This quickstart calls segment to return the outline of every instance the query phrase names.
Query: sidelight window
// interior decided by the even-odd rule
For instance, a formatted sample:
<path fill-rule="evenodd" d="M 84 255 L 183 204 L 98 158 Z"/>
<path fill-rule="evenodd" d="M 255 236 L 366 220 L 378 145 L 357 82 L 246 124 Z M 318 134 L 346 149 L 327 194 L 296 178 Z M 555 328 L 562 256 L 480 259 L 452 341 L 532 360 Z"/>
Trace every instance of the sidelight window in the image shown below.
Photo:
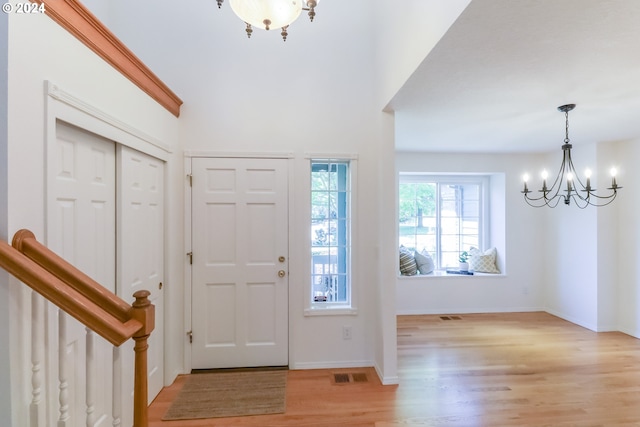
<path fill-rule="evenodd" d="M 350 273 L 351 257 L 351 162 L 347 161 L 331 159 L 311 159 L 311 168 L 311 280 L 310 305 L 315 306 L 349 306 L 351 302 L 351 277 Z"/>

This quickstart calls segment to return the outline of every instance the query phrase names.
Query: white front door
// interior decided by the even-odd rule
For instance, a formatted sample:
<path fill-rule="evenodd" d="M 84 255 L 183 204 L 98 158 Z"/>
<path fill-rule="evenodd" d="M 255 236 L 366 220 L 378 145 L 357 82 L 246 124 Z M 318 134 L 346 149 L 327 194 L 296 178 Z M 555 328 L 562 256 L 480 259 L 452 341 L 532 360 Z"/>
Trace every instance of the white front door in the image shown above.
<path fill-rule="evenodd" d="M 288 364 L 288 218 L 287 159 L 263 159 L 193 158 L 192 166 L 192 369 L 264 366 L 283 366 Z"/>
<path fill-rule="evenodd" d="M 149 339 L 148 360 L 148 397 L 150 403 L 164 386 L 163 365 L 163 333 L 164 305 L 163 300 L 164 254 L 164 206 L 163 202 L 164 186 L 164 164 L 160 160 L 125 146 L 118 145 L 118 249 L 118 296 L 130 303 L 134 302 L 133 293 L 139 290 L 148 290 L 151 294 L 149 298 L 155 309 L 155 328 Z M 124 370 L 130 384 L 125 384 L 125 390 L 133 390 L 133 380 L 131 374 L 133 370 L 133 340 L 127 343 L 128 348 L 124 356 L 128 362 Z"/>

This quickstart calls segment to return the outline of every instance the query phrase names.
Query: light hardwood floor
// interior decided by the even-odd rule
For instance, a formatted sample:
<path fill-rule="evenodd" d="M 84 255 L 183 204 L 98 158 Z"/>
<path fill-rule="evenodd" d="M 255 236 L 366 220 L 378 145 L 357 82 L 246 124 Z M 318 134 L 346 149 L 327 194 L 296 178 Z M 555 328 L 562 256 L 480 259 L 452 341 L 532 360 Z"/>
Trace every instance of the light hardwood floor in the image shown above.
<path fill-rule="evenodd" d="M 446 321 L 436 315 L 398 316 L 398 355 L 400 385 L 382 387 L 373 369 L 288 371 L 286 414 L 277 415 L 166 422 L 159 421 L 180 388 L 184 378 L 180 376 L 173 385 L 163 390 L 150 407 L 150 427 L 259 426 L 342 426 L 397 427 L 422 426 L 640 426 L 640 340 L 621 333 L 595 333 L 546 313 L 511 313 L 507 314 L 465 314 Z M 335 384 L 332 380 L 335 372 L 367 372 L 368 383 Z"/>

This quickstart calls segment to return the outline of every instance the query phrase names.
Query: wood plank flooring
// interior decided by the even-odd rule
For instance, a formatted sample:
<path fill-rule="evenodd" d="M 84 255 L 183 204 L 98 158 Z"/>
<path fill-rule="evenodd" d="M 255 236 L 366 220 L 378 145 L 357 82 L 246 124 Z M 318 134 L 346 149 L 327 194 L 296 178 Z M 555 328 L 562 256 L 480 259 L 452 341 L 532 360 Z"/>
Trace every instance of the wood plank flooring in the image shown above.
<path fill-rule="evenodd" d="M 595 333 L 546 313 L 505 313 L 501 314 L 470 314 L 446 316 L 428 315 L 398 317 L 398 354 L 400 385 L 382 387 L 373 368 L 333 370 L 288 371 L 286 414 L 217 419 L 162 422 L 161 418 L 183 383 L 184 377 L 179 377 L 173 385 L 163 390 L 150 407 L 150 427 L 277 426 L 421 427 L 426 426 L 640 426 L 640 340 L 621 333 Z M 366 373 L 368 382 L 336 383 L 334 373 Z"/>

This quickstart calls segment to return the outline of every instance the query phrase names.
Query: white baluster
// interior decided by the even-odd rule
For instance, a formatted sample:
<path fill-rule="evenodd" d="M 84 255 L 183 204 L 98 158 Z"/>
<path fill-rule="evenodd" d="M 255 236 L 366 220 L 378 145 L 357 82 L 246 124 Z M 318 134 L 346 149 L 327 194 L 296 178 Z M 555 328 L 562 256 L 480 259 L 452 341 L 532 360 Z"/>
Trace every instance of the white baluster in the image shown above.
<path fill-rule="evenodd" d="M 43 405 L 42 398 L 43 372 L 42 373 L 43 365 L 42 365 L 44 350 L 44 333 L 43 310 L 44 305 L 43 298 L 35 292 L 31 292 L 31 314 L 32 318 L 31 327 L 31 352 L 32 374 L 31 378 L 32 388 L 32 400 L 30 406 L 30 423 L 31 427 L 39 427 L 45 425 L 41 409 Z"/>
<path fill-rule="evenodd" d="M 95 374 L 95 333 L 88 328 L 86 328 L 86 406 L 86 427 L 93 427 L 95 423 L 95 400 L 94 396 L 95 382 L 96 375 Z"/>
<path fill-rule="evenodd" d="M 112 413 L 113 421 L 112 425 L 115 427 L 121 426 L 122 418 L 122 397 L 121 393 L 122 389 L 122 363 L 120 347 L 113 346 L 113 373 L 112 404 Z"/>
<path fill-rule="evenodd" d="M 58 310 L 58 345 L 59 349 L 58 358 L 59 400 L 59 412 L 58 427 L 66 427 L 70 421 L 69 408 L 68 376 L 66 366 L 66 315 L 62 310 Z"/>

